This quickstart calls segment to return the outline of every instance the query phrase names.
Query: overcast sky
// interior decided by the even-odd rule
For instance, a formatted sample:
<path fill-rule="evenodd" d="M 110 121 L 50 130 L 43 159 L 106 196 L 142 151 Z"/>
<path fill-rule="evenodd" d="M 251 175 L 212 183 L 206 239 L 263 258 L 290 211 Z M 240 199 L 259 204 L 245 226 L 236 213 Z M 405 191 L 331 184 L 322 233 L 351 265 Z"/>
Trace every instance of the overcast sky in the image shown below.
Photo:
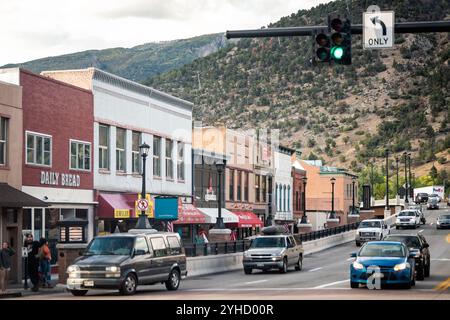
<path fill-rule="evenodd" d="M 301 9 L 308 9 L 321 3 L 329 2 L 332 0 L 75 0 L 0 0 L 0 66 L 9 63 L 14 63 L 91 49 L 101 49 L 113 47 L 130 47 L 150 42 L 187 38 L 199 35 L 237 29 L 252 29 L 259 28 Z"/>

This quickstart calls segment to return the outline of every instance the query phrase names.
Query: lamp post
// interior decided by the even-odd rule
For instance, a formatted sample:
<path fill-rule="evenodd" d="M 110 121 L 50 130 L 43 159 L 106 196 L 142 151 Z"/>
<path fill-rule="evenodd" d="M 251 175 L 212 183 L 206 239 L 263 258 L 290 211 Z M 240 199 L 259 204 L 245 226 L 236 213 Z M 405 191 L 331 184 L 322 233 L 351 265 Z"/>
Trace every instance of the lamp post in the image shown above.
<path fill-rule="evenodd" d="M 405 168 L 405 204 L 409 202 L 408 199 L 408 184 L 407 167 L 407 152 L 404 152 L 403 154 L 404 158 Z"/>
<path fill-rule="evenodd" d="M 395 158 L 396 162 L 396 196 L 400 195 L 399 194 L 399 157 L 397 157 Z"/>
<path fill-rule="evenodd" d="M 334 209 L 334 187 L 336 179 L 333 176 L 330 180 L 332 185 L 332 196 L 331 207 L 331 211 L 329 219 L 336 219 L 336 215 Z"/>
<path fill-rule="evenodd" d="M 387 149 L 385 150 L 386 164 L 386 205 L 385 209 L 388 210 L 389 210 L 389 162 L 388 164 L 389 156 L 389 150 Z"/>
<path fill-rule="evenodd" d="M 411 153 L 408 153 L 408 159 L 409 175 L 409 193 L 410 191 L 409 195 L 412 200 L 414 198 L 413 193 L 414 192 L 412 186 L 411 168 Z"/>
<path fill-rule="evenodd" d="M 273 174 L 269 172 L 267 175 L 267 179 L 268 201 L 268 217 L 266 222 L 266 226 L 272 226 L 273 224 L 273 189 L 272 191 L 273 183 Z"/>
<path fill-rule="evenodd" d="M 142 167 L 142 191 L 141 195 L 145 200 L 146 196 L 146 159 L 148 155 L 150 148 L 150 146 L 144 142 L 143 144 L 139 146 L 140 153 L 143 160 Z M 137 222 L 135 229 L 150 229 L 152 228 L 150 223 L 147 217 L 145 210 L 142 210 Z"/>
<path fill-rule="evenodd" d="M 225 229 L 225 227 L 221 213 L 222 203 L 222 175 L 225 166 L 224 163 L 219 160 L 220 161 L 216 163 L 216 167 L 218 174 L 218 216 L 216 220 L 216 223 L 215 228 L 218 229 Z"/>
<path fill-rule="evenodd" d="M 301 224 L 307 224 L 308 222 L 307 223 L 306 205 L 306 190 L 307 178 L 306 176 L 302 178 L 303 185 L 302 198 L 302 205 L 303 215 L 301 219 Z"/>
<path fill-rule="evenodd" d="M 356 179 L 354 176 L 352 179 L 352 213 L 350 214 L 355 214 L 355 187 Z"/>
<path fill-rule="evenodd" d="M 372 197 L 374 193 L 374 189 L 373 185 L 374 181 L 374 164 L 372 163 L 374 163 L 372 160 L 371 165 L 371 170 L 370 187 L 371 189 L 370 190 L 371 194 L 370 192 L 371 197 Z"/>

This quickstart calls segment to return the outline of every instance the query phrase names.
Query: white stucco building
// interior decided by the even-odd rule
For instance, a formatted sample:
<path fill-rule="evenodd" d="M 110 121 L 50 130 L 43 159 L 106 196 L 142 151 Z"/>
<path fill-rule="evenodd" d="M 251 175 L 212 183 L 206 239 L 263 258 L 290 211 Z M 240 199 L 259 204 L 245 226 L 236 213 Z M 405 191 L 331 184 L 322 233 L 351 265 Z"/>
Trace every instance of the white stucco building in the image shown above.
<path fill-rule="evenodd" d="M 191 195 L 192 168 L 191 163 L 192 129 L 192 112 L 193 104 L 148 87 L 95 68 L 78 70 L 69 70 L 42 72 L 47 76 L 85 88 L 93 91 L 94 107 L 94 186 L 99 204 L 96 217 L 99 221 L 99 232 L 112 232 L 118 224 L 122 231 L 133 227 L 137 215 L 134 202 L 142 189 L 142 159 L 139 153 L 139 147 L 144 141 L 151 147 L 146 163 L 146 192 L 152 196 L 171 196 L 182 197 Z"/>

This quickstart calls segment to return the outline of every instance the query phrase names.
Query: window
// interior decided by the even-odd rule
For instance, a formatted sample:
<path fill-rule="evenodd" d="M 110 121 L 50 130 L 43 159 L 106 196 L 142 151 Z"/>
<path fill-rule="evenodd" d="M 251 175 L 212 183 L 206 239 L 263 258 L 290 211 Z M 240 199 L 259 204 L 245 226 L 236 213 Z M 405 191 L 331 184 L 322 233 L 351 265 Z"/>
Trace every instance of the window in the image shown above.
<path fill-rule="evenodd" d="M 237 201 L 241 201 L 242 199 L 241 193 L 242 189 L 240 188 L 242 188 L 241 183 L 242 185 L 242 172 L 238 171 L 237 172 Z"/>
<path fill-rule="evenodd" d="M 286 211 L 287 206 L 286 205 L 286 199 L 287 201 L 286 192 L 286 187 L 284 184 L 283 189 L 283 211 Z"/>
<path fill-rule="evenodd" d="M 98 149 L 99 155 L 99 169 L 103 169 L 108 170 L 109 168 L 109 126 L 103 125 L 99 125 L 99 151 Z"/>
<path fill-rule="evenodd" d="M 133 131 L 132 134 L 132 173 L 136 173 L 139 174 L 141 170 L 141 162 L 140 151 L 139 147 L 141 143 L 141 133 L 139 132 Z"/>
<path fill-rule="evenodd" d="M 287 188 L 287 211 L 290 211 L 291 210 L 290 203 L 290 189 L 291 189 L 289 185 Z"/>
<path fill-rule="evenodd" d="M 260 177 L 259 175 L 255 175 L 255 198 L 256 202 L 260 202 Z"/>
<path fill-rule="evenodd" d="M 170 249 L 170 254 L 174 255 L 175 254 L 182 254 L 181 245 L 177 237 L 173 237 L 171 236 L 167 238 Z"/>
<path fill-rule="evenodd" d="M 244 201 L 247 202 L 249 201 L 249 174 L 250 173 L 246 172 L 244 174 Z"/>
<path fill-rule="evenodd" d="M 180 142 L 178 142 L 177 145 L 177 179 L 180 180 L 185 180 L 184 161 L 184 143 Z"/>
<path fill-rule="evenodd" d="M 6 165 L 7 163 L 7 142 L 8 123 L 8 119 L 1 116 L 0 121 L 0 165 Z"/>
<path fill-rule="evenodd" d="M 299 193 L 297 190 L 295 193 L 295 210 L 297 211 L 301 210 L 299 208 Z"/>
<path fill-rule="evenodd" d="M 49 136 L 26 132 L 27 140 L 26 146 L 27 152 L 27 159 L 26 164 L 34 164 L 38 165 L 51 166 L 51 148 L 52 140 L 51 136 Z"/>
<path fill-rule="evenodd" d="M 173 145 L 173 141 L 166 139 L 165 155 L 166 159 L 165 158 L 166 172 L 166 178 L 171 179 L 173 179 L 173 162 L 172 155 Z"/>
<path fill-rule="evenodd" d="M 234 200 L 234 170 L 230 169 L 229 182 L 229 200 Z"/>
<path fill-rule="evenodd" d="M 154 136 L 153 139 L 153 175 L 159 177 L 161 177 L 161 137 Z"/>
<path fill-rule="evenodd" d="M 275 197 L 276 211 L 279 211 L 278 196 L 279 198 L 278 188 L 278 184 L 276 184 L 275 193 Z"/>
<path fill-rule="evenodd" d="M 116 170 L 118 171 L 125 172 L 126 170 L 126 154 L 125 150 L 126 146 L 126 130 L 121 128 L 117 128 L 116 131 Z"/>
<path fill-rule="evenodd" d="M 151 238 L 151 245 L 152 245 L 155 257 L 159 257 L 166 256 L 167 254 L 167 248 L 163 238 L 161 237 L 157 237 L 155 238 Z"/>
<path fill-rule="evenodd" d="M 261 186 L 262 196 L 263 202 L 266 202 L 266 198 L 267 194 L 266 193 L 266 178 L 267 177 L 263 176 L 261 178 Z"/>
<path fill-rule="evenodd" d="M 83 142 L 79 141 L 70 140 L 70 169 L 77 170 L 85 170 L 90 171 L 91 151 L 91 147 L 90 143 Z"/>
<path fill-rule="evenodd" d="M 135 246 L 135 252 L 138 252 L 138 250 L 140 254 L 148 254 L 149 252 L 149 250 L 147 242 L 145 238 L 143 237 L 139 237 L 136 239 Z"/>

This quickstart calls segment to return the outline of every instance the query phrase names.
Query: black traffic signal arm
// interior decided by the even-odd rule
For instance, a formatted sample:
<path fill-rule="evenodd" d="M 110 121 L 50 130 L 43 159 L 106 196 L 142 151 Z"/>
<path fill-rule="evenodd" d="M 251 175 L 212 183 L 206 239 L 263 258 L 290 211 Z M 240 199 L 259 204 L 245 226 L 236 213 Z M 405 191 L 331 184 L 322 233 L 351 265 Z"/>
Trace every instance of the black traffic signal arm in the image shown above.
<path fill-rule="evenodd" d="M 226 39 L 235 38 L 248 38 L 271 37 L 296 36 L 310 36 L 316 32 L 327 30 L 328 26 L 311 26 L 309 27 L 297 27 L 277 28 L 273 28 L 249 30 L 244 30 L 226 31 Z M 430 21 L 426 22 L 409 22 L 395 23 L 394 33 L 398 34 L 401 33 L 418 33 L 441 32 L 450 32 L 450 21 Z M 351 34 L 362 34 L 362 25 L 352 25 L 351 30 Z"/>

